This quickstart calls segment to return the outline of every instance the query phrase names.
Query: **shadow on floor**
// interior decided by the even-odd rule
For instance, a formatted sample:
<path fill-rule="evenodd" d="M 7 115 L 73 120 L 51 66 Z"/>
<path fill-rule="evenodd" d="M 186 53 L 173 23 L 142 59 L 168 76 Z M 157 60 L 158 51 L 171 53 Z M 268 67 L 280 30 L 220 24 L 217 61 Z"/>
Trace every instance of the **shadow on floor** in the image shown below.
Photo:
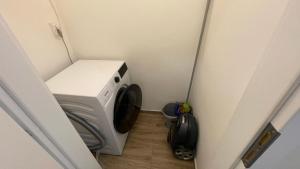
<path fill-rule="evenodd" d="M 139 116 L 135 125 L 129 134 L 128 139 L 123 152 L 123 156 L 101 155 L 100 160 L 103 166 L 103 169 L 194 169 L 194 165 L 193 161 L 184 161 L 176 159 L 173 155 L 169 146 L 167 142 L 167 136 L 168 130 L 165 126 L 165 120 L 161 113 L 154 112 L 142 112 Z"/>

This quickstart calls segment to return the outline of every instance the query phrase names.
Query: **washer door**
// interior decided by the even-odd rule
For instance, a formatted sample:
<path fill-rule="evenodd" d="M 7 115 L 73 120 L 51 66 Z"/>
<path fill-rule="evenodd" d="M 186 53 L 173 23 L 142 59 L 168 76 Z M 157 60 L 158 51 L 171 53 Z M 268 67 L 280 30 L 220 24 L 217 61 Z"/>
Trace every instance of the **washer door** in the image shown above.
<path fill-rule="evenodd" d="M 141 109 L 142 99 L 142 93 L 141 89 L 138 85 L 134 84 L 133 84 L 129 86 L 124 86 L 120 88 L 117 94 L 117 95 L 114 108 L 114 125 L 116 130 L 121 133 L 125 133 L 129 131 L 133 126 Z"/>

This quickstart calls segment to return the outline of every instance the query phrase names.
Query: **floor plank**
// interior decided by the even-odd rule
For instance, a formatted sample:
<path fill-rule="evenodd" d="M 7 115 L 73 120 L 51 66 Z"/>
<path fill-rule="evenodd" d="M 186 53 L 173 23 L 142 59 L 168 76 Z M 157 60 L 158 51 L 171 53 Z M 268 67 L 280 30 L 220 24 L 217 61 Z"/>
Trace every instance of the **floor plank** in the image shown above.
<path fill-rule="evenodd" d="M 165 126 L 165 119 L 160 113 L 156 112 L 142 112 L 139 116 L 136 123 L 133 128 L 129 134 L 122 156 L 101 155 L 100 160 L 103 166 L 103 169 L 172 169 L 194 169 L 193 161 L 185 161 L 179 160 L 174 157 L 168 144 L 166 139 L 168 130 Z"/>

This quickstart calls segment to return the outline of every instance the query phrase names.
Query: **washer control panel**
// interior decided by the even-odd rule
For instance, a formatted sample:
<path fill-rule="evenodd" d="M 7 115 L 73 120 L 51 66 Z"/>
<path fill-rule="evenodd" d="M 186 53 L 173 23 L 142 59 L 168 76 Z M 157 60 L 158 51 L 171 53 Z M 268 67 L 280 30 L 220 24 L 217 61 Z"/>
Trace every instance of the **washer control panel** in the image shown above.
<path fill-rule="evenodd" d="M 118 86 L 120 85 L 121 79 L 117 72 L 113 77 L 108 83 L 105 87 L 101 92 L 100 95 L 100 99 L 99 99 L 101 104 L 104 106 L 105 106 L 110 99 L 113 95 L 113 94 Z"/>
<path fill-rule="evenodd" d="M 100 102 L 104 107 L 112 95 L 112 92 L 110 88 L 109 87 L 108 85 L 105 89 L 103 89 L 100 95 Z"/>

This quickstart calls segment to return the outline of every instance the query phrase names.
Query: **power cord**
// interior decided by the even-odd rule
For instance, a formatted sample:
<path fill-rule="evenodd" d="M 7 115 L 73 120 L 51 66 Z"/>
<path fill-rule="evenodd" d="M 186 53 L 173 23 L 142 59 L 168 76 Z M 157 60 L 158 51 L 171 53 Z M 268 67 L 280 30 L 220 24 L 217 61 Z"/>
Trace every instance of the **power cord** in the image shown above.
<path fill-rule="evenodd" d="M 59 36 L 60 36 L 65 47 L 67 52 L 67 54 L 71 64 L 73 64 L 73 61 L 70 54 L 69 48 L 68 48 L 66 43 L 62 32 L 60 28 L 56 27 L 56 31 Z"/>
<path fill-rule="evenodd" d="M 61 39 L 65 47 L 67 52 L 68 58 L 71 64 L 73 64 L 74 63 L 70 54 L 69 48 L 68 47 L 64 38 L 63 33 L 59 26 L 55 26 L 55 30 L 57 34 Z M 58 14 L 54 5 L 52 1 L 53 0 L 49 0 L 50 5 L 54 12 L 58 22 L 58 25 L 62 25 L 60 23 L 60 20 Z"/>

